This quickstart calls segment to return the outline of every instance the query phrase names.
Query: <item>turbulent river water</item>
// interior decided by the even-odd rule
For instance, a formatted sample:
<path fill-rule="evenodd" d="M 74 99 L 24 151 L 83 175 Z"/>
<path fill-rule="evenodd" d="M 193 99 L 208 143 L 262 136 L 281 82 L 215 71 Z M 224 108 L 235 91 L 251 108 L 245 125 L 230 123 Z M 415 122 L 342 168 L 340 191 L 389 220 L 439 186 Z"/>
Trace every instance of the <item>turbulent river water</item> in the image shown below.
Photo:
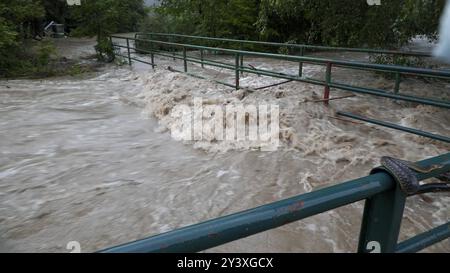
<path fill-rule="evenodd" d="M 384 154 L 411 160 L 418 160 L 448 152 L 448 145 L 374 126 L 345 122 L 331 118 L 335 110 L 347 110 L 450 136 L 449 110 L 400 103 L 378 98 L 361 96 L 334 103 L 328 108 L 321 104 L 304 103 L 304 99 L 320 97 L 322 88 L 298 83 L 291 83 L 248 95 L 243 101 L 250 104 L 258 101 L 277 102 L 281 109 L 283 147 L 275 152 L 221 146 L 215 143 L 184 143 L 173 140 L 165 128 L 171 121 L 166 114 L 178 101 L 187 102 L 195 95 L 218 100 L 237 99 L 231 90 L 213 83 L 160 69 L 154 70 L 137 64 L 134 68 L 109 66 L 94 74 L 82 77 L 55 78 L 42 80 L 13 80 L 0 82 L 0 252 L 68 252 L 66 246 L 69 241 L 79 241 L 83 252 L 90 252 L 268 203 L 366 175 Z M 249 252 L 355 252 L 364 202 L 360 202 L 210 250 L 220 252 L 236 251 Z M 400 236 L 402 240 L 450 220 L 450 194 L 431 194 L 423 197 L 413 197 L 408 200 Z M 415 78 L 402 83 L 410 92 L 431 96 L 450 91 L 448 83 L 424 83 Z M 341 78 L 379 86 L 388 84 L 377 76 L 348 74 L 342 69 Z M 267 66 L 289 72 L 291 68 L 281 62 L 274 63 L 258 59 L 250 59 L 254 66 Z M 247 75 L 241 80 L 244 85 L 273 83 L 273 79 Z M 433 252 L 450 252 L 448 240 L 426 250 Z M 312 75 L 324 72 L 310 65 L 304 70 Z M 231 76 L 219 75 L 222 71 L 208 69 L 211 75 L 226 79 Z M 159 59 L 160 63 L 171 63 L 170 59 Z"/>

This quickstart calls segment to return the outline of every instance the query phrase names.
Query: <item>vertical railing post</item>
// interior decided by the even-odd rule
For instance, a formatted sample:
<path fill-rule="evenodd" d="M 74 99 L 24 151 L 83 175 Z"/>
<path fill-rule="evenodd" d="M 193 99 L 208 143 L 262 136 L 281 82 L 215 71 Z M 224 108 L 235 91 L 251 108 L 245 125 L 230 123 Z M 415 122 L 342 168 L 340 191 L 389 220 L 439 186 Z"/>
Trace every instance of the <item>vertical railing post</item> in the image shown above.
<path fill-rule="evenodd" d="M 301 60 L 299 63 L 299 76 L 300 78 L 303 77 L 303 63 Z M 304 55 L 304 49 L 303 45 L 300 49 L 300 56 L 303 57 Z"/>
<path fill-rule="evenodd" d="M 204 68 L 204 52 L 202 48 L 200 51 L 201 65 L 201 67 Z"/>
<path fill-rule="evenodd" d="M 395 84 L 394 93 L 397 94 L 399 93 L 401 80 L 401 75 L 398 71 L 395 76 Z"/>
<path fill-rule="evenodd" d="M 366 200 L 360 235 L 358 249 L 358 253 L 391 253 L 395 252 L 397 245 L 406 199 L 407 196 L 403 193 L 397 184 L 396 187 L 389 191 L 378 194 Z"/>
<path fill-rule="evenodd" d="M 131 56 L 130 47 L 129 40 L 130 39 L 126 38 L 127 48 L 128 55 L 128 59 L 129 65 L 133 64 L 131 62 Z"/>
<path fill-rule="evenodd" d="M 240 66 L 241 70 L 240 71 L 242 76 L 244 72 L 244 70 L 243 72 L 244 64 L 244 55 L 242 54 L 240 54 Z M 243 43 L 241 43 L 240 45 L 240 49 L 242 52 L 243 48 Z"/>
<path fill-rule="evenodd" d="M 240 54 L 238 53 L 236 53 L 235 60 L 235 86 L 236 90 L 239 90 L 240 88 L 240 58 Z"/>
<path fill-rule="evenodd" d="M 173 48 L 172 49 L 173 61 L 176 61 L 176 56 L 175 58 L 176 52 L 175 53 L 176 49 L 176 48 L 171 47 Z M 175 41 L 175 37 L 170 37 L 169 40 L 170 41 L 173 43 L 177 42 Z"/>
<path fill-rule="evenodd" d="M 152 69 L 155 69 L 155 64 L 154 51 L 154 47 L 153 42 L 150 42 L 150 50 L 151 54 L 150 55 L 151 57 Z"/>
<path fill-rule="evenodd" d="M 188 71 L 187 62 L 187 53 L 186 48 L 187 47 L 183 46 L 183 54 L 184 68 L 184 72 L 187 72 Z"/>
<path fill-rule="evenodd" d="M 111 47 L 112 47 L 114 56 L 115 56 L 116 49 L 113 42 L 112 37 L 113 36 L 109 36 L 109 40 Z"/>
<path fill-rule="evenodd" d="M 324 88 L 324 103 L 327 107 L 329 105 L 330 87 L 331 81 L 331 77 L 332 63 L 330 62 L 328 62 L 326 66 L 326 80 L 325 78 L 326 84 Z"/>

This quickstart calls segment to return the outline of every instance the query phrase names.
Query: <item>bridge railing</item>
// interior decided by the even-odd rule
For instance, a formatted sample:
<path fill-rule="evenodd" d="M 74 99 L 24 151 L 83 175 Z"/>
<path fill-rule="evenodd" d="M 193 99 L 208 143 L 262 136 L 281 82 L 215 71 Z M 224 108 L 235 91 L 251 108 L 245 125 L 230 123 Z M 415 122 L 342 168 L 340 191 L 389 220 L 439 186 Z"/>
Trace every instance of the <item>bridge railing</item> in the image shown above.
<path fill-rule="evenodd" d="M 407 252 L 418 251 L 450 236 L 450 222 L 399 244 L 397 243 L 406 197 L 392 177 L 386 173 L 378 173 L 321 190 L 270 204 L 247 211 L 220 218 L 121 246 L 108 249 L 104 252 L 191 252 L 200 251 L 271 229 L 361 200 L 366 201 L 358 248 L 358 252 L 367 252 L 370 245 L 378 244 L 382 252 Z M 235 84 L 222 83 L 237 89 L 242 88 L 239 81 L 242 72 L 319 85 L 324 86 L 324 100 L 328 103 L 330 88 L 365 94 L 445 108 L 450 108 L 450 102 L 401 94 L 396 90 L 392 91 L 347 85 L 332 81 L 332 67 L 343 67 L 358 70 L 378 71 L 397 74 L 396 81 L 403 75 L 412 75 L 450 80 L 450 71 L 355 62 L 312 57 L 287 55 L 219 48 L 146 39 L 140 39 L 117 36 L 111 36 L 115 48 L 125 49 L 125 53 L 120 52 L 116 54 L 127 59 L 131 65 L 132 60 L 156 67 L 155 56 L 159 56 L 182 60 L 184 71 L 172 70 L 203 78 L 205 77 L 188 72 L 188 64 L 193 63 L 227 69 L 234 72 Z M 243 59 L 247 56 L 274 59 L 300 63 L 307 63 L 326 66 L 325 79 L 313 79 L 302 75 L 302 65 L 297 76 L 270 70 L 244 66 Z M 363 117 L 340 111 L 341 115 L 362 120 L 394 129 L 427 137 L 441 141 L 450 142 L 450 138 Z M 418 180 L 424 180 L 450 171 L 450 153 L 420 162 L 419 165 L 427 166 L 439 164 L 443 167 L 426 174 L 417 173 Z M 204 51 L 215 51 L 227 56 L 233 57 L 231 62 L 205 59 Z M 139 59 L 139 54 L 132 54 L 132 51 L 149 54 L 150 61 Z M 146 43 L 146 47 L 137 49 L 129 41 Z M 187 53 L 200 53 L 195 56 Z"/>
<path fill-rule="evenodd" d="M 365 199 L 365 206 L 357 251 L 362 253 L 373 252 L 391 253 L 398 252 L 417 252 L 450 237 L 450 222 L 418 235 L 398 244 L 398 238 L 407 196 L 400 188 L 393 177 L 385 171 L 309 193 L 304 194 L 256 208 L 212 220 L 118 246 L 106 249 L 100 252 L 111 253 L 178 253 L 197 252 L 205 250 L 297 221 Z M 425 180 L 446 173 L 450 171 L 450 153 L 416 163 L 423 167 L 434 165 L 438 165 L 441 167 L 428 173 L 417 173 L 418 180 Z"/>
<path fill-rule="evenodd" d="M 279 84 L 295 81 L 324 86 L 323 102 L 326 106 L 330 103 L 330 89 L 348 91 L 353 93 L 369 95 L 387 98 L 399 101 L 404 101 L 450 109 L 450 101 L 443 99 L 434 99 L 408 95 L 400 93 L 401 78 L 410 75 L 421 77 L 434 78 L 450 81 L 450 71 L 392 65 L 375 64 L 315 57 L 297 56 L 269 53 L 218 48 L 145 39 L 140 39 L 118 36 L 111 36 L 111 40 L 115 39 L 114 48 L 125 49 L 125 53 L 117 52 L 118 56 L 124 57 L 130 62 L 135 61 L 145 63 L 156 68 L 155 55 L 183 61 L 183 71 L 171 68 L 172 71 L 181 72 L 200 78 L 206 77 L 189 72 L 188 63 L 198 64 L 203 68 L 207 66 L 216 67 L 232 71 L 234 75 L 234 83 L 221 81 L 217 82 L 236 89 L 245 88 L 239 83 L 242 73 L 253 74 L 288 80 Z M 395 90 L 387 90 L 375 88 L 358 86 L 354 84 L 347 84 L 333 80 L 333 70 L 337 67 L 356 70 L 364 70 L 395 74 Z M 249 56 L 270 59 L 284 60 L 289 62 L 300 63 L 298 75 L 283 73 L 273 70 L 263 69 L 244 64 L 244 58 Z M 419 130 L 359 116 L 343 112 L 338 112 L 339 115 L 406 132 L 444 142 L 450 143 L 450 138 Z M 325 66 L 325 79 L 307 77 L 303 75 L 303 63 Z M 204 51 L 214 51 L 226 56 L 232 56 L 231 60 L 218 60 L 206 59 Z M 139 54 L 134 55 L 131 53 L 143 53 L 151 55 L 150 61 L 143 60 L 138 58 Z M 141 48 L 136 48 L 136 42 L 141 43 Z M 273 86 L 256 87 L 257 90 Z M 133 47 L 131 41 L 135 43 Z"/>
<path fill-rule="evenodd" d="M 231 86 L 237 89 L 241 88 L 239 80 L 241 73 L 247 73 L 261 75 L 283 79 L 310 83 L 324 86 L 324 97 L 328 99 L 330 88 L 331 88 L 372 95 L 436 106 L 446 108 L 450 108 L 450 102 L 400 94 L 399 91 L 402 75 L 412 75 L 421 77 L 436 78 L 450 80 L 450 71 L 421 68 L 417 68 L 394 65 L 375 64 L 311 57 L 286 55 L 218 48 L 153 40 L 136 39 L 118 36 L 111 36 L 111 38 L 126 40 L 126 45 L 115 44 L 115 47 L 123 48 L 127 49 L 127 57 L 130 62 L 134 59 L 139 61 L 143 61 L 130 56 L 130 50 L 138 51 L 144 53 L 150 54 L 153 61 L 149 63 L 154 67 L 156 66 L 154 59 L 155 55 L 168 57 L 183 60 L 184 64 L 184 72 L 188 72 L 188 63 L 196 63 L 205 66 L 205 65 L 232 70 L 235 72 L 235 84 L 225 83 L 226 85 Z M 387 90 L 372 88 L 366 88 L 335 82 L 332 81 L 332 71 L 333 67 L 340 67 L 359 70 L 365 70 L 382 72 L 396 75 L 395 90 L 391 93 Z M 325 66 L 326 70 L 325 79 L 315 79 L 303 76 L 303 67 L 300 65 L 298 75 L 294 75 L 278 72 L 271 70 L 248 67 L 244 65 L 244 56 L 258 57 L 281 60 L 299 63 L 306 63 Z M 227 63 L 205 59 L 203 51 L 214 51 L 234 56 L 235 63 Z M 182 53 L 164 51 L 156 49 L 157 46 L 164 46 L 178 49 Z M 146 49 L 133 47 L 130 45 L 130 41 L 146 43 L 148 45 Z M 200 56 L 187 55 L 188 51 L 200 51 Z"/>
<path fill-rule="evenodd" d="M 253 49 L 257 48 L 254 46 L 260 46 L 276 48 L 286 48 L 294 50 L 301 56 L 306 55 L 306 50 L 315 51 L 353 52 L 359 53 L 378 54 L 400 56 L 425 57 L 432 57 L 431 53 L 416 51 L 404 51 L 380 49 L 360 48 L 338 47 L 325 46 L 309 45 L 305 44 L 283 43 L 258 41 L 220 38 L 187 35 L 167 33 L 160 33 L 144 32 L 142 33 L 136 33 L 134 38 L 139 39 L 161 40 L 161 38 L 166 38 L 168 42 L 177 38 L 177 42 L 186 43 L 196 42 L 201 45 L 206 42 L 224 45 L 225 44 L 229 45 L 235 49 L 239 49 L 243 50 L 247 47 Z"/>

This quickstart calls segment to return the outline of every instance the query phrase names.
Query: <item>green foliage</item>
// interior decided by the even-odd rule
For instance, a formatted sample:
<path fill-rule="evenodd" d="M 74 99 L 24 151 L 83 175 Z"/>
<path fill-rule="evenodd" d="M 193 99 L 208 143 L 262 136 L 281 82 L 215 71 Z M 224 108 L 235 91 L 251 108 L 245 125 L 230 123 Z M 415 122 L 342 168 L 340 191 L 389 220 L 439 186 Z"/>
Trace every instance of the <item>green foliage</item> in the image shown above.
<path fill-rule="evenodd" d="M 18 35 L 18 33 L 9 25 L 7 23 L 3 18 L 0 18 L 0 53 L 3 49 L 7 49 L 18 44 L 16 39 Z"/>
<path fill-rule="evenodd" d="M 146 17 L 140 22 L 139 26 L 139 30 L 145 32 L 150 32 L 173 33 L 191 33 L 195 32 L 195 27 L 191 24 L 184 24 L 180 18 L 178 18 L 171 14 L 164 14 L 159 12 L 155 9 L 150 9 Z"/>
<path fill-rule="evenodd" d="M 92 71 L 92 69 L 86 66 L 84 66 L 80 64 L 76 64 L 71 66 L 70 67 L 67 72 L 68 75 L 73 76 L 81 75 Z"/>
<path fill-rule="evenodd" d="M 37 21 L 45 16 L 45 11 L 40 0 L 0 0 L 0 18 L 2 19 L 3 23 L 9 26 L 11 30 L 12 30 L 18 34 L 17 38 L 26 38 L 35 34 L 35 29 Z"/>
<path fill-rule="evenodd" d="M 108 62 L 112 62 L 114 59 L 114 49 L 110 40 L 106 37 L 102 36 L 97 39 L 97 44 L 95 48 L 97 54 L 97 58 L 99 61 Z"/>
<path fill-rule="evenodd" d="M 29 41 L 25 41 L 20 46 L 13 48 L 9 48 L 9 52 L 2 52 L 1 63 L 1 68 L 2 68 L 0 76 L 4 76 L 8 77 L 12 76 L 41 75 L 49 76 L 53 75 L 53 62 L 57 56 L 56 53 L 56 49 L 51 41 L 33 42 Z"/>
<path fill-rule="evenodd" d="M 258 16 L 259 4 L 260 0 L 212 0 L 208 1 L 198 0 L 161 0 L 161 7 L 154 9 L 160 15 L 171 16 L 170 21 L 176 25 L 171 28 L 177 32 L 188 33 L 216 37 L 232 37 L 246 39 L 255 39 L 258 35 L 255 23 Z M 158 30 L 164 30 L 163 27 Z"/>
<path fill-rule="evenodd" d="M 277 53 L 285 55 L 287 55 L 291 54 L 290 49 L 290 47 L 286 46 L 284 46 L 279 48 Z M 292 41 L 287 41 L 286 44 L 296 44 L 296 41 L 294 40 L 290 40 Z"/>
<path fill-rule="evenodd" d="M 97 36 L 98 42 L 96 47 L 98 59 L 105 61 L 112 61 L 112 47 L 106 36 L 112 33 L 128 32 L 132 31 L 181 33 L 206 36 L 282 42 L 316 44 L 336 46 L 399 47 L 417 35 L 424 35 L 432 40 L 436 38 L 439 19 L 446 0 L 398 0 L 382 1 L 382 6 L 368 6 L 366 1 L 342 0 L 172 0 L 161 0 L 159 7 L 144 9 L 143 0 L 82 0 L 82 5 L 69 7 L 64 0 L 0 0 L 0 75 L 10 75 L 33 67 L 45 64 L 52 55 L 50 47 L 44 44 L 36 52 L 32 52 L 25 46 L 25 41 L 39 34 L 41 25 L 47 21 L 53 20 L 75 29 L 70 34 L 74 36 Z M 407 61 L 377 59 L 381 63 L 412 63 Z M 288 48 L 281 48 L 279 52 L 287 52 Z M 219 42 L 210 46 L 223 46 Z M 240 47 L 227 43 L 228 47 Z M 253 48 L 243 48 L 249 50 Z"/>
<path fill-rule="evenodd" d="M 96 36 L 101 37 L 113 33 L 136 31 L 139 23 L 145 15 L 143 0 L 99 0 L 93 1 L 87 0 L 83 0 L 81 6 L 71 6 L 73 18 L 77 21 L 77 32 L 89 36 Z"/>
<path fill-rule="evenodd" d="M 427 65 L 423 58 L 415 56 L 390 55 L 382 54 L 374 54 L 370 56 L 371 63 L 375 63 L 379 64 L 396 65 L 404 66 L 417 67 L 426 68 Z"/>
<path fill-rule="evenodd" d="M 19 73 L 19 72 L 32 67 L 32 61 L 30 58 L 30 52 L 27 52 L 26 48 L 24 45 L 24 39 L 33 36 L 35 34 L 34 23 L 44 16 L 44 10 L 41 5 L 41 1 L 29 0 L 0 0 L 0 76 L 6 76 Z"/>
<path fill-rule="evenodd" d="M 152 15 L 153 24 L 142 25 L 141 31 L 164 32 L 172 32 L 217 37 L 229 37 L 245 39 L 255 39 L 280 42 L 293 41 L 299 43 L 316 44 L 336 46 L 398 47 L 406 43 L 413 37 L 417 35 L 426 35 L 431 39 L 435 39 L 439 18 L 446 0 L 398 0 L 382 1 L 382 6 L 369 6 L 366 1 L 342 0 L 214 0 L 207 1 L 197 0 L 161 0 L 161 7 L 155 9 Z M 164 24 L 157 22 L 158 18 L 164 20 Z"/>
<path fill-rule="evenodd" d="M 414 56 L 391 55 L 381 54 L 371 54 L 370 59 L 372 63 L 387 65 L 395 65 L 412 67 L 427 68 L 436 68 L 427 63 L 422 57 Z M 391 73 L 379 72 L 375 72 L 388 79 L 395 79 L 395 75 Z"/>
<path fill-rule="evenodd" d="M 98 42 L 96 48 L 98 59 L 102 61 L 112 61 L 113 57 L 112 46 L 106 38 L 111 33 L 136 31 L 138 24 L 145 15 L 143 0 L 82 0 L 82 5 L 69 7 L 65 0 L 0 0 L 0 76 L 8 76 L 39 72 L 46 69 L 51 70 L 51 60 L 54 55 L 54 48 L 46 42 L 40 44 L 36 50 L 30 50 L 29 39 L 38 36 L 42 31 L 42 24 L 52 20 L 70 27 L 78 26 L 72 33 L 78 36 L 97 36 Z"/>
<path fill-rule="evenodd" d="M 112 46 L 107 38 L 109 34 L 123 32 L 136 31 L 139 23 L 145 15 L 143 0 L 103 0 L 91 1 L 83 0 L 81 6 L 74 6 L 72 11 L 73 17 L 78 23 L 78 27 L 74 30 L 74 34 L 78 36 L 97 36 L 97 46 L 95 47 L 97 54 L 98 61 L 104 61 L 111 62 L 114 57 Z"/>
<path fill-rule="evenodd" d="M 33 61 L 36 67 L 37 66 L 47 66 L 50 62 L 52 58 L 56 57 L 57 53 L 56 54 L 56 49 L 54 45 L 51 41 L 43 41 L 38 44 L 38 45 L 36 49 L 36 54 L 34 55 L 34 59 Z"/>

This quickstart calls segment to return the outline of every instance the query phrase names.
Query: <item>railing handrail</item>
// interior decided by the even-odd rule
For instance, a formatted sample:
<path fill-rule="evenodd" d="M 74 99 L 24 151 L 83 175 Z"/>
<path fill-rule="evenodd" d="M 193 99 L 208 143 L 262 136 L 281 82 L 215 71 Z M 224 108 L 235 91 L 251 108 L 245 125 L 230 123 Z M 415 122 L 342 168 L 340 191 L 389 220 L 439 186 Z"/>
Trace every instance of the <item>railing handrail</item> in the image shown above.
<path fill-rule="evenodd" d="M 375 64 L 352 61 L 346 61 L 323 58 L 302 56 L 285 55 L 272 53 L 268 53 L 220 48 L 186 44 L 161 41 L 158 40 L 142 39 L 133 38 L 115 35 L 111 35 L 112 38 L 125 39 L 136 41 L 147 42 L 163 45 L 202 50 L 218 51 L 219 52 L 233 54 L 241 54 L 245 56 L 253 56 L 264 57 L 299 62 L 318 64 L 330 64 L 337 66 L 360 68 L 394 73 L 397 72 L 405 74 L 432 77 L 450 78 L 450 71 L 424 68 L 407 67 L 403 66 L 395 65 Z"/>
<path fill-rule="evenodd" d="M 177 37 L 194 39 L 215 41 L 226 42 L 231 42 L 245 44 L 252 44 L 272 46 L 283 47 L 289 47 L 301 49 L 326 50 L 324 51 L 338 51 L 355 52 L 364 53 L 387 54 L 408 56 L 427 57 L 433 57 L 430 53 L 426 52 L 416 51 L 400 51 L 396 50 L 376 49 L 358 48 L 342 47 L 322 46 L 303 44 L 282 43 L 274 42 L 269 42 L 250 40 L 244 40 L 225 38 L 208 37 L 204 36 L 199 36 L 180 34 L 165 33 L 143 32 L 139 32 L 135 34 L 135 39 L 139 35 L 150 35 L 170 37 Z"/>
<path fill-rule="evenodd" d="M 146 253 L 157 252 L 196 252 L 204 250 L 275 228 L 321 213 L 359 201 L 388 192 L 399 192 L 398 187 L 392 177 L 386 173 L 378 173 L 312 192 L 269 204 L 263 206 L 176 230 L 101 251 L 108 253 L 121 253 L 128 252 L 137 253 L 142 252 Z M 418 251 L 436 242 L 436 237 L 433 231 L 439 232 L 439 239 L 448 238 L 450 234 L 450 222 L 445 230 L 445 225 L 409 240 L 400 244 L 402 252 L 411 249 Z M 421 173 L 416 175 L 420 181 L 437 176 L 450 171 L 450 153 L 418 162 L 419 166 L 442 165 L 443 167 L 428 173 Z M 392 238 L 398 238 L 398 229 L 397 234 L 393 234 Z M 395 241 L 394 251 L 399 246 Z M 379 224 L 383 219 L 375 219 Z M 400 192 L 402 198 L 406 199 L 405 195 Z M 365 217 L 371 216 L 365 213 Z M 363 222 L 367 222 L 366 218 Z"/>

